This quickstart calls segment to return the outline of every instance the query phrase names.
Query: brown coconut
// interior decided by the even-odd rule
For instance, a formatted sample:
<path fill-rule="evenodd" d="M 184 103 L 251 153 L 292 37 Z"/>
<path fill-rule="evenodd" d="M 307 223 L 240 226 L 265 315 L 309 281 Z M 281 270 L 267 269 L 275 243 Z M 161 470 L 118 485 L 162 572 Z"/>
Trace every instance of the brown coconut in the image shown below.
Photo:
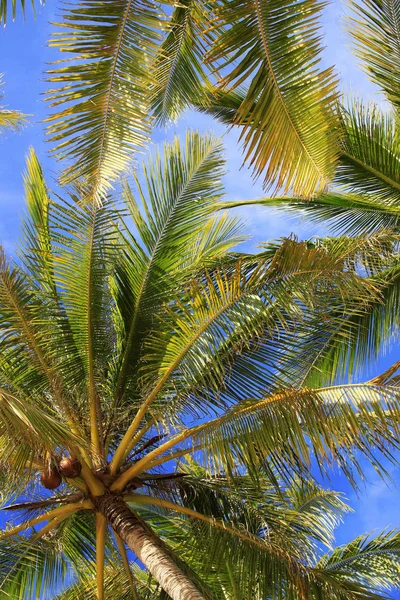
<path fill-rule="evenodd" d="M 67 478 L 75 478 L 79 476 L 81 472 L 82 467 L 80 462 L 76 458 L 70 457 L 65 457 L 61 459 L 61 460 L 58 466 L 59 471 L 61 475 Z"/>
<path fill-rule="evenodd" d="M 41 476 L 41 483 L 46 489 L 53 490 L 60 486 L 62 480 L 61 476 L 56 467 L 50 467 L 47 471 L 43 472 Z"/>

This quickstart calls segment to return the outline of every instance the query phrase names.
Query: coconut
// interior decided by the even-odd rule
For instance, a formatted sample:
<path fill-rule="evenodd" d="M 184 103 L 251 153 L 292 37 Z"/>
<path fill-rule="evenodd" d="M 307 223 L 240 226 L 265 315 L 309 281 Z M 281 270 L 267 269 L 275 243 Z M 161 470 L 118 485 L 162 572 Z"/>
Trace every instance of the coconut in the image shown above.
<path fill-rule="evenodd" d="M 41 478 L 41 483 L 46 489 L 53 490 L 59 487 L 61 483 L 62 479 L 56 467 L 50 467 L 47 471 L 42 473 Z"/>
<path fill-rule="evenodd" d="M 58 466 L 61 475 L 67 478 L 75 478 L 79 476 L 81 472 L 82 467 L 80 462 L 76 458 L 70 457 L 65 457 L 61 459 L 61 460 Z"/>

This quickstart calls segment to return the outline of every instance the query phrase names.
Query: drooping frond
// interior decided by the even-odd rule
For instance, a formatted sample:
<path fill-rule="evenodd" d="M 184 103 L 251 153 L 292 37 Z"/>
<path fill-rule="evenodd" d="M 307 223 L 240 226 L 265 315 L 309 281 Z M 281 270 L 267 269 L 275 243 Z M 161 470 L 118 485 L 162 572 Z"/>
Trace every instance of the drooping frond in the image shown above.
<path fill-rule="evenodd" d="M 167 24 L 167 34 L 156 55 L 154 66 L 154 88 L 152 92 L 152 106 L 157 123 L 164 124 L 170 120 L 175 120 L 184 109 L 191 104 L 201 104 L 205 102 L 206 97 L 204 89 L 204 83 L 207 77 L 203 61 L 207 48 L 213 39 L 212 30 L 212 8 L 210 3 L 196 0 L 185 0 L 174 6 L 172 14 Z"/>
<path fill-rule="evenodd" d="M 357 584 L 354 580 L 337 577 L 335 573 L 328 573 L 321 569 L 316 569 L 292 555 L 279 545 L 279 539 L 270 538 L 268 528 L 263 528 L 257 518 L 252 518 L 244 525 L 239 515 L 224 515 L 225 519 L 209 517 L 198 510 L 189 509 L 181 503 L 176 503 L 138 494 L 133 494 L 129 497 L 133 507 L 145 515 L 147 521 L 159 527 L 160 534 L 174 541 L 179 552 L 196 571 L 203 574 L 213 587 L 213 598 L 249 598 L 261 600 L 267 597 L 276 600 L 287 599 L 294 600 L 306 597 L 319 597 L 343 600 L 347 598 L 372 599 L 381 597 L 367 588 Z"/>
<path fill-rule="evenodd" d="M 250 81 L 247 93 L 234 118 L 233 123 L 242 127 L 240 138 L 244 143 L 245 161 L 251 165 L 256 176 L 263 174 L 266 188 L 290 190 L 303 196 L 310 196 L 324 188 L 333 176 L 338 151 L 335 130 L 337 120 L 333 108 L 337 98 L 336 81 L 331 69 L 321 71 L 318 66 L 321 51 L 317 22 L 323 5 L 314 0 L 295 0 L 291 2 L 276 0 L 269 2 L 235 0 L 234 2 L 223 3 L 218 13 L 220 24 L 227 26 L 218 36 L 209 53 L 209 60 L 220 60 L 223 76 L 219 84 L 222 92 L 234 90 Z"/>
<path fill-rule="evenodd" d="M 326 225 L 334 234 L 347 235 L 372 235 L 381 230 L 386 229 L 395 231 L 400 230 L 400 205 L 385 203 L 380 199 L 371 194 L 363 195 L 335 192 L 326 192 L 311 200 L 306 200 L 290 196 L 249 200 L 221 203 L 221 208 L 233 208 L 239 206 L 257 205 L 274 207 L 297 215 L 303 215 L 310 222 Z"/>
<path fill-rule="evenodd" d="M 342 111 L 343 136 L 339 163 L 333 183 L 339 190 L 323 193 L 311 199 L 290 196 L 271 198 L 263 198 L 232 203 L 230 207 L 255 204 L 278 207 L 284 210 L 302 211 L 309 220 L 327 224 L 333 231 L 351 235 L 373 234 L 383 228 L 398 229 L 400 210 L 400 136 L 396 121 L 390 115 L 382 113 L 375 105 L 365 106 L 359 102 L 355 102 Z M 223 203 L 220 208 L 227 208 L 230 203 Z"/>
<path fill-rule="evenodd" d="M 48 91 L 47 99 L 55 111 L 48 118 L 48 134 L 55 156 L 67 161 L 62 177 L 63 184 L 83 180 L 86 191 L 81 201 L 100 201 L 111 185 L 132 160 L 134 152 L 143 148 L 148 139 L 150 128 L 148 105 L 148 90 L 150 83 L 149 62 L 154 53 L 160 27 L 159 6 L 147 0 L 108 0 L 100 3 L 95 0 L 88 0 L 76 6 L 70 5 L 63 10 L 63 21 L 56 24 L 58 31 L 52 34 L 50 45 L 69 57 L 56 62 L 48 72 L 48 81 L 57 86 Z"/>
<path fill-rule="evenodd" d="M 67 583 L 69 571 L 67 558 L 62 554 L 54 536 L 33 542 L 32 538 L 12 538 L 0 542 L 0 595 L 5 599 L 24 600 L 28 598 L 52 597 L 59 588 Z"/>
<path fill-rule="evenodd" d="M 353 40 L 356 55 L 362 60 L 362 65 L 372 81 L 378 85 L 385 93 L 390 102 L 398 109 L 400 108 L 400 4 L 395 0 L 350 0 L 350 5 L 354 13 L 348 20 L 348 31 Z"/>

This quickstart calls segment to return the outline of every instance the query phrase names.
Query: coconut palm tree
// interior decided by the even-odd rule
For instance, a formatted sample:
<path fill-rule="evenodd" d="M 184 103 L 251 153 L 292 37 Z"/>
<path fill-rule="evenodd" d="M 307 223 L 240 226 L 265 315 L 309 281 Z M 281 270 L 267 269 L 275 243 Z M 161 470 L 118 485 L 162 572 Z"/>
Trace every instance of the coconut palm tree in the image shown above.
<path fill-rule="evenodd" d="M 107 598 L 103 582 L 111 584 L 120 563 L 126 569 L 130 595 L 135 598 L 135 573 L 130 566 L 130 550 L 172 600 L 248 597 L 373 598 L 382 580 L 390 585 L 392 574 L 385 576 L 386 566 L 362 575 L 336 564 L 339 553 L 318 563 L 310 542 L 306 561 L 297 531 L 307 540 L 329 528 L 329 523 L 317 526 L 293 507 L 292 485 L 312 478 L 312 466 L 317 463 L 323 474 L 336 463 L 354 485 L 361 471 L 360 456 L 385 473 L 381 457 L 392 459 L 392 448 L 397 447 L 400 401 L 395 368 L 372 382 L 334 387 L 304 387 L 302 383 L 322 374 L 317 359 L 339 332 L 346 338 L 347 314 L 363 316 L 386 290 L 379 275 L 396 262 L 397 235 L 383 231 L 366 238 L 337 238 L 305 242 L 289 239 L 264 245 L 259 254 L 246 254 L 231 250 L 243 237 L 238 221 L 221 212 L 223 160 L 221 143 L 217 139 L 188 132 L 184 143 L 175 140 L 143 166 L 142 175 L 122 186 L 123 205 L 110 196 L 101 204 L 87 203 L 84 184 L 63 189 L 64 201 L 49 192 L 34 152 L 30 153 L 25 181 L 28 210 L 18 260 L 0 259 L 0 430 L 4 507 L 15 516 L 0 535 L 4 569 L 0 588 L 5 597 L 29 597 L 39 593 L 55 594 L 70 564 L 80 579 L 78 586 L 92 584 L 89 575 L 95 576 L 97 599 Z M 397 569 L 397 532 L 375 542 L 388 562 Z M 362 553 L 368 542 L 358 540 L 347 552 Z M 347 344 L 353 346 L 353 330 L 349 326 Z M 328 371 L 341 371 L 333 362 Z"/>

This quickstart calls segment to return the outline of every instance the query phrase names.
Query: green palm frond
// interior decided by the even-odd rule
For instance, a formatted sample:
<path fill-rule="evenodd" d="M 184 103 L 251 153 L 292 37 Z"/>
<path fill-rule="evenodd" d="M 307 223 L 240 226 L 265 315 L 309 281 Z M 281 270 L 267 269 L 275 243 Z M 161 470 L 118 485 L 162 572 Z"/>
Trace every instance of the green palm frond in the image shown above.
<path fill-rule="evenodd" d="M 390 102 L 398 109 L 400 104 L 400 6 L 395 0 L 365 0 L 357 1 L 351 0 L 350 5 L 354 13 L 348 20 L 348 30 L 352 38 L 356 54 L 362 61 L 362 65 L 372 81 L 378 85 L 385 93 Z"/>
<path fill-rule="evenodd" d="M 51 597 L 62 586 L 67 582 L 69 569 L 67 560 L 62 554 L 55 539 L 39 540 L 34 543 L 29 539 L 17 539 L 12 538 L 0 542 L 0 595 L 6 600 L 24 600 L 30 598 Z"/>
<path fill-rule="evenodd" d="M 326 192 L 311 200 L 306 200 L 289 196 L 283 197 L 267 198 L 221 203 L 221 208 L 232 208 L 240 206 L 258 205 L 277 208 L 289 213 L 293 213 L 297 216 L 301 215 L 311 222 L 325 225 L 334 233 L 338 235 L 372 235 L 383 229 L 396 231 L 400 230 L 400 205 L 386 203 L 371 194 L 367 195 L 335 192 Z"/>
<path fill-rule="evenodd" d="M 218 256 L 220 242 L 225 247 L 229 247 L 237 241 L 237 226 L 229 221 L 214 221 L 214 204 L 222 195 L 221 181 L 223 170 L 222 146 L 220 140 L 211 136 L 201 136 L 195 132 L 187 132 L 185 144 L 181 144 L 177 138 L 170 144 L 165 145 L 163 156 L 157 153 L 144 169 L 145 187 L 137 180 L 137 193 L 133 192 L 129 186 L 125 186 L 125 201 L 137 233 L 136 238 L 128 230 L 124 234 L 124 251 L 126 258 L 119 261 L 116 271 L 116 285 L 114 294 L 116 305 L 115 316 L 121 324 L 117 328 L 124 340 L 116 375 L 116 391 L 118 398 L 122 397 L 127 386 L 135 373 L 143 338 L 152 327 L 155 312 L 162 302 L 169 300 L 179 281 L 208 255 L 210 258 Z"/>
<path fill-rule="evenodd" d="M 399 589 L 400 575 L 400 534 L 398 530 L 381 532 L 376 537 L 370 534 L 360 536 L 344 546 L 340 546 L 331 553 L 326 555 L 318 562 L 317 567 L 328 573 L 334 573 L 337 578 L 344 581 L 352 580 L 363 585 L 372 592 Z"/>
<path fill-rule="evenodd" d="M 0 134 L 8 129 L 15 130 L 19 130 L 27 121 L 26 115 L 25 115 L 18 111 L 14 110 L 9 110 L 0 105 Z M 0 5 L 0 25 L 2 22 L 2 17 L 5 23 L 7 4 L 9 0 L 1 0 Z M 3 85 L 2 80 L 2 76 L 0 73 L 0 87 Z M 0 89 L 0 100 L 3 100 L 3 95 Z"/>
<path fill-rule="evenodd" d="M 48 72 L 48 81 L 57 86 L 48 91 L 47 99 L 55 111 L 48 118 L 48 135 L 57 158 L 66 159 L 67 165 L 62 176 L 62 183 L 69 183 L 83 180 L 86 192 L 83 197 L 83 201 L 102 199 L 111 185 L 132 160 L 133 154 L 147 143 L 150 130 L 148 106 L 148 89 L 151 82 L 149 63 L 154 53 L 161 25 L 158 6 L 147 0 L 107 0 L 101 3 L 91 0 L 75 6 L 69 6 L 63 10 L 63 21 L 56 24 L 58 31 L 52 34 L 50 45 L 69 57 L 58 60 Z"/>
<path fill-rule="evenodd" d="M 307 310 L 315 311 L 320 303 L 318 314 L 328 314 L 335 309 L 341 311 L 346 295 L 353 303 L 358 296 L 361 305 L 371 295 L 375 299 L 375 291 L 349 269 L 343 277 L 343 268 L 346 255 L 350 258 L 351 250 L 339 244 L 329 252 L 324 249 L 288 239 L 282 245 L 272 246 L 253 260 L 235 259 L 226 268 L 220 267 L 205 274 L 203 280 L 197 278 L 188 286 L 184 305 L 180 299 L 166 307 L 158 325 L 158 331 L 149 336 L 144 348 L 145 366 L 142 371 L 143 385 L 154 386 L 148 397 L 158 405 L 157 396 L 162 390 L 159 400 L 164 407 L 165 398 L 172 413 L 185 407 L 193 412 L 197 406 L 204 411 L 207 404 L 221 407 L 247 395 L 257 379 L 250 350 L 261 346 L 265 351 L 262 361 L 263 390 L 277 387 L 279 379 L 272 365 L 279 365 L 278 352 L 284 352 L 285 343 L 295 346 L 298 355 L 304 338 L 294 332 L 302 321 L 307 322 Z M 331 297 L 333 286 L 337 291 L 338 304 L 326 305 L 326 296 Z M 353 251 L 360 248 L 353 241 Z M 242 354 L 244 358 L 243 365 L 239 365 Z M 167 405 L 162 410 L 166 418 Z M 233 361 L 238 354 L 237 366 Z"/>
<path fill-rule="evenodd" d="M 32 598 L 47 597 L 52 598 L 62 589 L 70 585 L 71 579 L 81 575 L 89 576 L 94 574 L 95 540 L 93 532 L 93 519 L 90 514 L 85 513 L 77 519 L 75 514 L 69 517 L 40 539 L 35 541 L 35 532 L 26 536 L 15 536 L 0 542 L 0 572 L 1 576 L 0 593 L 6 599 L 24 600 Z M 109 561 L 112 547 L 108 539 L 106 560 Z"/>
<path fill-rule="evenodd" d="M 343 130 L 342 149 L 335 177 L 332 183 L 332 191 L 322 193 L 311 199 L 290 196 L 258 199 L 221 204 L 221 208 L 258 204 L 277 207 L 283 210 L 300 211 L 310 220 L 319 223 L 326 223 L 333 231 L 351 235 L 373 234 L 383 228 L 398 230 L 399 226 L 400 194 L 400 138 L 397 123 L 390 114 L 385 114 L 374 105 L 366 106 L 359 102 L 355 102 L 348 108 L 342 110 L 342 120 Z"/>
<path fill-rule="evenodd" d="M 375 105 L 365 106 L 358 101 L 342 111 L 345 134 L 342 143 L 342 148 L 339 166 L 334 182 L 354 194 L 371 194 L 372 200 L 375 196 L 377 200 L 390 206 L 398 204 L 400 196 L 400 163 L 398 159 L 400 148 L 400 139 L 395 122 L 391 116 L 383 113 Z"/>
<path fill-rule="evenodd" d="M 311 566 L 298 561 L 269 537 L 268 532 L 256 529 L 259 524 L 255 518 L 251 524 L 256 527 L 255 531 L 246 529 L 240 521 L 211 519 L 201 513 L 167 501 L 159 501 L 155 498 L 133 494 L 131 501 L 134 506 L 161 536 L 174 541 L 181 554 L 189 564 L 193 565 L 196 571 L 202 573 L 212 585 L 215 599 L 250 598 L 260 600 L 265 598 L 294 600 L 306 597 L 341 598 L 379 599 L 380 595 L 349 579 L 343 579 L 322 569 L 315 569 Z M 152 509 L 151 505 L 158 507 Z"/>
<path fill-rule="evenodd" d="M 57 294 L 54 277 L 54 267 L 52 255 L 51 237 L 49 223 L 49 215 L 51 202 L 41 166 L 32 147 L 28 152 L 26 172 L 24 178 L 27 215 L 23 223 L 22 242 L 22 259 L 31 276 L 36 280 L 37 284 L 56 299 Z"/>
<path fill-rule="evenodd" d="M 221 92 L 235 90 L 250 80 L 247 93 L 234 118 L 234 124 L 242 127 L 240 138 L 244 143 L 245 161 L 250 163 L 256 176 L 264 174 L 265 186 L 286 190 L 291 190 L 303 196 L 309 196 L 324 188 L 332 178 L 338 153 L 336 134 L 334 130 L 337 124 L 334 107 L 337 98 L 336 81 L 331 69 L 321 71 L 318 67 L 321 49 L 319 41 L 318 22 L 322 4 L 314 0 L 295 1 L 288 3 L 281 0 L 265 3 L 255 0 L 251 2 L 237 0 L 222 4 L 218 14 L 221 24 L 227 27 L 218 36 L 209 53 L 210 61 L 220 60 L 223 76 L 219 85 Z"/>
<path fill-rule="evenodd" d="M 312 386 L 323 384 L 327 382 L 331 383 L 345 376 L 353 376 L 358 375 L 364 367 L 377 358 L 382 348 L 389 349 L 395 343 L 400 324 L 398 318 L 400 302 L 400 266 L 396 258 L 393 263 L 379 273 L 370 277 L 370 282 L 379 293 L 361 306 L 356 300 L 344 315 L 335 320 L 327 336 L 323 339 L 321 344 L 311 338 L 309 350 L 313 357 L 310 364 L 310 368 L 306 370 L 303 381 Z"/>
<path fill-rule="evenodd" d="M 203 59 L 208 47 L 213 40 L 212 29 L 212 3 L 189 0 L 184 0 L 178 4 L 174 6 L 173 12 L 167 24 L 167 34 L 157 53 L 154 63 L 154 89 L 152 93 L 152 106 L 157 123 L 162 124 L 171 120 L 175 120 L 184 109 L 191 104 L 199 104 L 204 103 L 206 97 L 203 86 L 207 78 Z"/>
<path fill-rule="evenodd" d="M 391 452 L 387 450 L 388 445 L 398 446 L 396 439 L 400 406 L 398 388 L 365 384 L 355 384 L 312 390 L 308 389 L 292 390 L 288 389 L 260 400 L 252 399 L 240 402 L 221 417 L 207 423 L 182 431 L 165 444 L 165 452 L 174 444 L 174 451 L 186 447 L 184 453 L 189 454 L 193 448 L 203 448 L 205 465 L 209 461 L 215 471 L 235 475 L 239 465 L 247 465 L 256 477 L 258 469 L 265 468 L 269 478 L 274 479 L 274 471 L 285 480 L 290 480 L 297 473 L 301 476 L 309 472 L 313 458 L 325 474 L 333 464 L 339 464 L 346 477 L 355 486 L 355 473 L 361 474 L 362 470 L 354 448 L 384 476 L 385 472 L 382 460 L 378 457 L 377 448 L 389 460 L 395 460 Z M 163 448 L 162 446 L 132 467 L 136 473 L 165 461 L 173 455 L 167 453 L 163 459 L 159 458 Z M 177 444 L 189 440 L 184 447 Z M 371 444 L 375 449 L 375 453 L 371 453 Z"/>

